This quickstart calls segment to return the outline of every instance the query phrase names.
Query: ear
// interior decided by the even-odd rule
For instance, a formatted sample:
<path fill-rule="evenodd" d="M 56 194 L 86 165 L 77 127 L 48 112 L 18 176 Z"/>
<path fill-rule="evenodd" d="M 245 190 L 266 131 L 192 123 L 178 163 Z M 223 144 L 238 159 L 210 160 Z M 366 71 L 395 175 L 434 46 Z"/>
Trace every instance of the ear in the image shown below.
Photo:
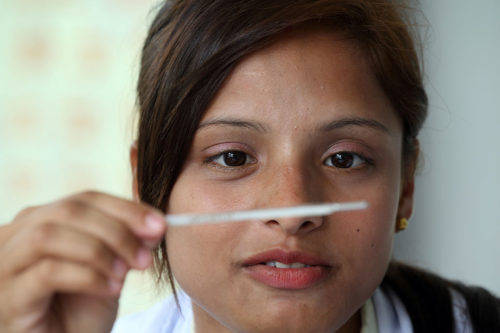
<path fill-rule="evenodd" d="M 129 151 L 130 158 L 130 162 L 133 180 L 132 185 L 133 197 L 134 201 L 138 202 L 140 201 L 138 188 L 137 169 L 137 160 L 138 150 L 137 139 L 136 141 L 135 139 L 130 148 L 130 153 Z"/>
<path fill-rule="evenodd" d="M 411 179 L 408 178 L 404 179 L 401 188 L 398 208 L 397 219 L 403 218 L 410 219 L 413 212 L 414 198 L 414 178 L 412 175 Z"/>
<path fill-rule="evenodd" d="M 405 162 L 404 169 L 402 173 L 402 180 L 400 192 L 399 202 L 398 206 L 397 219 L 405 218 L 409 220 L 413 213 L 414 201 L 415 177 L 415 172 L 416 170 L 419 152 L 419 144 L 418 140 L 415 140 L 414 145 L 414 151 L 412 156 Z"/>

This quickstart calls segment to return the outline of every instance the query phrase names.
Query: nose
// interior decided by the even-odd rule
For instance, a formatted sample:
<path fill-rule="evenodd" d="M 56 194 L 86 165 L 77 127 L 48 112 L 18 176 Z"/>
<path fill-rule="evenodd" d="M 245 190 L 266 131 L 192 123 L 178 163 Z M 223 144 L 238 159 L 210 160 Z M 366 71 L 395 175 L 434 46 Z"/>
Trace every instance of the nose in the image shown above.
<path fill-rule="evenodd" d="M 287 207 L 322 202 L 321 186 L 317 186 L 314 176 L 305 169 L 288 167 L 281 169 L 284 171 L 277 173 L 275 172 L 269 180 L 265 182 L 261 205 L 265 207 Z M 298 216 L 300 217 L 275 218 L 275 219 L 263 221 L 269 228 L 279 228 L 286 233 L 291 235 L 306 234 L 320 227 L 324 222 L 324 217 L 320 216 Z"/>
<path fill-rule="evenodd" d="M 323 221 L 323 217 L 298 217 L 296 218 L 280 218 L 266 221 L 266 225 L 272 227 L 274 226 L 279 227 L 286 233 L 292 235 L 299 235 L 306 234 L 318 228 L 322 225 Z"/>

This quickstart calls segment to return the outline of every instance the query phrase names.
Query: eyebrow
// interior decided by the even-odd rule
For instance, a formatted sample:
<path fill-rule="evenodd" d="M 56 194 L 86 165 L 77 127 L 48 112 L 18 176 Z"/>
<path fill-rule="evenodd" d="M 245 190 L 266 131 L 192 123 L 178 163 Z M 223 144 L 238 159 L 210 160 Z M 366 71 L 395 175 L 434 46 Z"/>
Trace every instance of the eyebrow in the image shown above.
<path fill-rule="evenodd" d="M 360 118 L 342 118 L 344 119 L 335 120 L 319 127 L 319 131 L 326 132 L 335 130 L 346 127 L 355 126 L 367 127 L 375 129 L 385 133 L 386 134 L 390 134 L 389 129 L 385 125 L 378 121 L 372 119 Z"/>
<path fill-rule="evenodd" d="M 255 121 L 244 120 L 228 118 L 215 118 L 203 122 L 198 126 L 198 130 L 204 128 L 211 126 L 229 126 L 250 129 L 255 130 L 263 133 L 268 131 L 268 127 L 263 124 L 259 122 Z"/>
<path fill-rule="evenodd" d="M 373 128 L 386 134 L 390 134 L 389 130 L 385 125 L 378 121 L 372 119 L 360 118 L 342 118 L 344 119 L 335 120 L 323 125 L 319 126 L 316 130 L 320 132 L 327 132 L 353 126 Z M 202 122 L 197 129 L 200 129 L 212 126 L 230 126 L 255 130 L 264 133 L 269 131 L 267 126 L 257 121 L 235 119 L 231 118 L 215 118 Z"/>

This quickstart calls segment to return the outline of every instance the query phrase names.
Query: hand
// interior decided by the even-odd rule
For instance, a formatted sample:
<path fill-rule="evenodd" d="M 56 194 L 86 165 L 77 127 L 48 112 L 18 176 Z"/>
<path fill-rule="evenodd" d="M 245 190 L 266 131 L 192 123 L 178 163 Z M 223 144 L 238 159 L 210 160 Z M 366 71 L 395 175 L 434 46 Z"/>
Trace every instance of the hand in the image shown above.
<path fill-rule="evenodd" d="M 152 264 L 151 249 L 164 237 L 166 226 L 160 211 L 146 205 L 95 192 L 85 192 L 47 205 L 25 209 L 19 213 L 11 223 L 0 228 L 0 332 L 10 333 L 27 332 L 43 333 L 109 332 L 115 319 L 118 306 L 118 298 L 128 269 L 145 269 Z"/>

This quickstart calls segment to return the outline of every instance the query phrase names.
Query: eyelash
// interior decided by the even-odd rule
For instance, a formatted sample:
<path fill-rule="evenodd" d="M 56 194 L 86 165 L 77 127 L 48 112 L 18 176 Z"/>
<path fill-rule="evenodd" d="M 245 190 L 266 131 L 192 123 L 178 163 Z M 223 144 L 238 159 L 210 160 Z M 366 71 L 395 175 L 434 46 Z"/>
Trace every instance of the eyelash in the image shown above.
<path fill-rule="evenodd" d="M 204 160 L 204 164 L 209 164 L 215 167 L 230 170 L 240 169 L 250 165 L 255 164 L 255 159 L 251 155 L 240 150 L 235 149 L 233 150 L 227 150 L 212 156 L 211 156 Z M 349 170 L 362 168 L 365 164 L 370 165 L 374 165 L 373 160 L 355 152 L 349 151 L 340 151 L 329 155 L 324 159 L 323 164 L 329 167 L 337 169 L 344 169 Z M 346 162 L 350 165 L 345 167 L 335 166 L 333 162 L 329 166 L 326 162 L 334 157 L 343 158 L 350 158 L 351 160 Z M 226 157 L 231 158 L 231 154 L 235 158 L 238 165 L 229 165 L 225 159 Z M 245 156 L 235 156 L 233 155 L 243 154 Z M 237 160 L 243 158 L 245 159 L 241 161 Z M 346 154 L 349 156 L 341 156 Z M 224 160 L 217 162 L 220 159 Z M 352 166 L 353 164 L 357 165 Z"/>
<path fill-rule="evenodd" d="M 249 154 L 242 151 L 240 150 L 234 149 L 232 150 L 227 150 L 212 156 L 211 156 L 204 160 L 204 164 L 209 164 L 214 166 L 215 167 L 231 170 L 243 168 L 246 166 L 251 165 L 255 163 L 255 158 L 254 158 Z M 224 161 L 224 164 L 217 162 L 218 159 L 224 159 L 226 154 L 243 154 L 244 160 L 242 165 L 234 165 L 236 166 L 227 165 L 226 161 Z M 250 162 L 247 161 L 250 159 Z"/>
<path fill-rule="evenodd" d="M 339 151 L 329 155 L 328 156 L 323 162 L 326 166 L 338 169 L 347 169 L 345 170 L 357 169 L 361 168 L 366 165 L 370 166 L 374 165 L 374 161 L 372 159 L 368 158 L 363 155 L 362 154 L 351 151 Z M 352 159 L 351 163 L 355 163 L 356 159 L 358 159 L 358 165 L 352 166 L 352 164 L 346 167 L 341 167 L 333 165 L 329 165 L 328 166 L 327 161 L 336 156 L 340 158 L 342 158 L 343 153 L 344 154 L 348 154 Z"/>

